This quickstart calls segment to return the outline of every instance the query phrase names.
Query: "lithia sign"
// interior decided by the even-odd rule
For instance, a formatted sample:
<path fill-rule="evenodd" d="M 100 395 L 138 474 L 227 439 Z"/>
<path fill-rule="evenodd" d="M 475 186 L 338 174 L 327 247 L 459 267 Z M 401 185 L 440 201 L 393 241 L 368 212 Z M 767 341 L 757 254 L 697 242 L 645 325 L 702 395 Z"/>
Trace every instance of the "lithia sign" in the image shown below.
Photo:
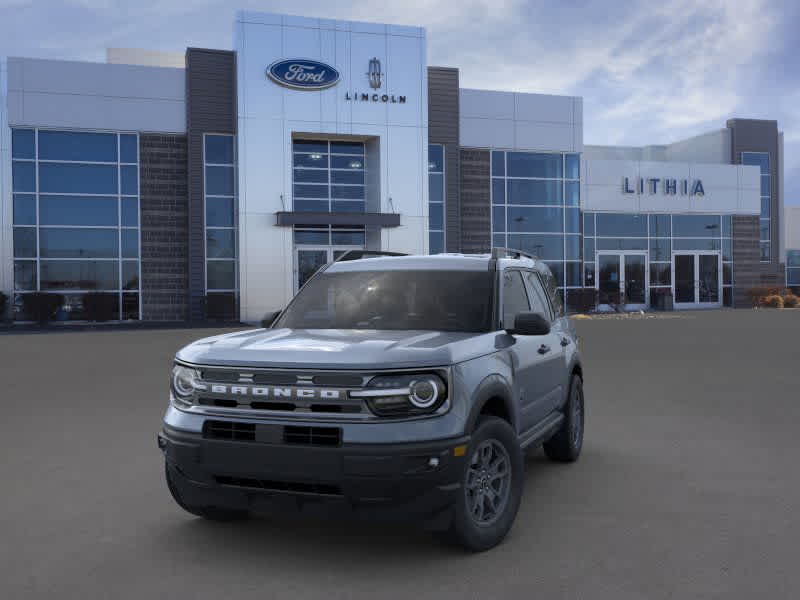
<path fill-rule="evenodd" d="M 327 64 L 319 61 L 307 59 L 282 59 L 271 64 L 267 69 L 267 76 L 274 82 L 285 87 L 298 90 L 322 90 L 335 86 L 340 80 L 340 74 L 338 70 Z M 372 92 L 346 91 L 344 97 L 346 101 L 362 102 L 393 103 L 406 104 L 406 96 L 382 93 L 376 92 L 382 87 L 384 75 L 381 69 L 381 64 L 379 58 L 375 57 L 369 61 L 368 70 L 365 74 Z"/>
<path fill-rule="evenodd" d="M 695 180 L 667 178 L 635 178 L 623 177 L 622 186 L 622 192 L 625 194 L 634 194 L 641 195 L 645 194 L 645 189 L 650 195 L 655 194 L 660 191 L 665 195 L 679 195 L 705 196 L 704 188 L 701 180 L 697 179 Z"/>

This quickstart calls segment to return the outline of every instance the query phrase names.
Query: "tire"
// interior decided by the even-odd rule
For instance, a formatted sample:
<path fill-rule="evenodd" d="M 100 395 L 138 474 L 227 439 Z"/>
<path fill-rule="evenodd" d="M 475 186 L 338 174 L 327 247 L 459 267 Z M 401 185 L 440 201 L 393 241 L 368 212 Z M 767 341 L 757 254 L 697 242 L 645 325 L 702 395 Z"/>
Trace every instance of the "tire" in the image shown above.
<path fill-rule="evenodd" d="M 481 552 L 496 546 L 505 538 L 515 519 L 521 500 L 524 476 L 524 464 L 516 433 L 506 421 L 496 417 L 480 417 L 468 448 L 461 481 L 462 485 L 455 503 L 452 521 L 448 536 L 452 541 L 473 552 Z M 496 478 L 490 479 L 493 472 Z"/>
<path fill-rule="evenodd" d="M 584 398 L 581 376 L 573 375 L 571 380 L 568 400 L 564 408 L 565 418 L 561 426 L 551 439 L 544 443 L 543 447 L 546 455 L 549 459 L 558 462 L 574 462 L 579 458 L 583 442 L 585 415 Z"/>
<path fill-rule="evenodd" d="M 165 464 L 165 477 L 168 488 L 175 502 L 184 510 L 192 515 L 204 518 L 213 521 L 226 522 L 244 520 L 249 517 L 248 511 L 226 509 L 213 506 L 209 506 L 199 507 L 186 504 L 180 495 L 171 475 L 169 467 Z"/>

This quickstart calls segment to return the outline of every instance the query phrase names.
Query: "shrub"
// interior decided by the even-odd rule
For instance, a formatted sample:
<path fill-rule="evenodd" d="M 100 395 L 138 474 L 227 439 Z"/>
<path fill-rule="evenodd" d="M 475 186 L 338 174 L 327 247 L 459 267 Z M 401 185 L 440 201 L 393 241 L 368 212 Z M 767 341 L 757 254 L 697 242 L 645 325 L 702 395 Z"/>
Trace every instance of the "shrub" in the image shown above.
<path fill-rule="evenodd" d="M 41 324 L 45 324 L 54 318 L 58 310 L 64 303 L 64 295 L 41 292 L 36 292 L 23 295 L 23 311 L 29 318 Z"/>
<path fill-rule="evenodd" d="M 774 308 L 784 308 L 784 299 L 780 295 L 774 294 L 767 296 L 763 299 L 763 306 Z"/>
<path fill-rule="evenodd" d="M 789 308 L 793 308 L 797 307 L 800 302 L 800 298 L 792 293 L 783 296 L 783 303 L 784 307 Z"/>
<path fill-rule="evenodd" d="M 0 321 L 6 320 L 8 305 L 8 296 L 1 292 L 0 293 Z"/>
<path fill-rule="evenodd" d="M 83 295 L 82 300 L 86 320 L 100 322 L 118 319 L 119 303 L 119 299 L 118 294 L 97 292 L 89 292 Z"/>

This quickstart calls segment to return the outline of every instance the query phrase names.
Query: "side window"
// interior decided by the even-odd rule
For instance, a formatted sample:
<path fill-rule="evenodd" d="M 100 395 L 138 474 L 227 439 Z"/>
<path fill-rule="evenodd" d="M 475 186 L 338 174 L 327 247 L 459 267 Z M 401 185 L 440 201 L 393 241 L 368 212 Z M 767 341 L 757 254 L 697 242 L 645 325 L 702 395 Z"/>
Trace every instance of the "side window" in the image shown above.
<path fill-rule="evenodd" d="M 543 288 L 540 280 L 536 273 L 527 270 L 524 274 L 524 278 L 526 282 L 531 305 L 531 311 L 539 313 L 547 319 L 552 320 L 553 316 L 550 309 L 546 294 Z"/>
<path fill-rule="evenodd" d="M 519 271 L 503 271 L 503 327 L 513 326 L 515 316 L 521 312 L 529 311 L 530 307 L 526 291 Z"/>
<path fill-rule="evenodd" d="M 564 315 L 563 303 L 559 294 L 556 279 L 548 269 L 546 273 L 540 272 L 544 284 L 550 300 L 556 318 L 561 317 Z"/>

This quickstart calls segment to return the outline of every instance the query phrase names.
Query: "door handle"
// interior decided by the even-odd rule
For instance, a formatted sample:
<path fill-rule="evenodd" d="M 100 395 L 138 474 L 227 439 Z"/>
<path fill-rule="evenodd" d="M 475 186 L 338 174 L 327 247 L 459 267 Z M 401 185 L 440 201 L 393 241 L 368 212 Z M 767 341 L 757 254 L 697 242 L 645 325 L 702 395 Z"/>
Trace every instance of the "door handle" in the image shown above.
<path fill-rule="evenodd" d="M 538 349 L 538 353 L 543 355 L 550 351 L 550 347 L 544 344 L 542 344 Z"/>
<path fill-rule="evenodd" d="M 567 338 L 565 337 L 561 339 L 561 346 L 564 347 L 568 346 L 570 344 L 570 340 Z"/>

